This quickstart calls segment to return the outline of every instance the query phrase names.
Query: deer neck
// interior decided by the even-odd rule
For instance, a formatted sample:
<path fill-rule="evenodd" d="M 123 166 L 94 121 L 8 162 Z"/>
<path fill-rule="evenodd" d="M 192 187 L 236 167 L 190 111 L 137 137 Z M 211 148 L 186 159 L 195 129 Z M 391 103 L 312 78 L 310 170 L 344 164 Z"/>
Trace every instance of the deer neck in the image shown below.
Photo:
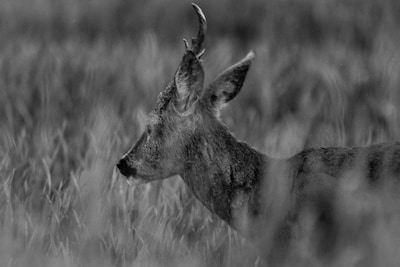
<path fill-rule="evenodd" d="M 218 215 L 222 219 L 231 224 L 235 210 L 244 206 L 251 207 L 251 213 L 257 214 L 257 202 L 261 179 L 266 168 L 267 162 L 266 156 L 258 152 L 246 144 L 236 140 L 227 130 L 221 130 L 208 135 L 195 135 L 185 149 L 184 168 L 181 174 L 182 178 L 200 201 L 210 210 Z"/>

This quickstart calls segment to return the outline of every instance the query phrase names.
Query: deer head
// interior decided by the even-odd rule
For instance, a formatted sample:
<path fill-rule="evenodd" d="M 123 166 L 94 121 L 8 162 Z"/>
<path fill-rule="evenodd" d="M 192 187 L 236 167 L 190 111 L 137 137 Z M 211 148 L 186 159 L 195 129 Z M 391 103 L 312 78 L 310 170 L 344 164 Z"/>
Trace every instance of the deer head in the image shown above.
<path fill-rule="evenodd" d="M 147 182 L 168 177 L 182 173 L 185 164 L 189 159 L 188 153 L 195 153 L 202 139 L 216 134 L 220 131 L 227 131 L 218 118 L 219 111 L 223 105 L 233 99 L 239 92 L 242 86 L 254 55 L 252 51 L 241 61 L 227 69 L 210 84 L 204 88 L 204 72 L 200 58 L 204 52 L 201 47 L 205 36 L 206 26 L 206 19 L 201 9 L 196 4 L 192 5 L 198 16 L 200 25 L 197 37 L 192 39 L 191 46 L 185 39 L 185 52 L 173 79 L 160 94 L 154 109 L 148 116 L 146 128 L 136 144 L 122 158 L 116 165 L 122 174 L 136 182 Z"/>

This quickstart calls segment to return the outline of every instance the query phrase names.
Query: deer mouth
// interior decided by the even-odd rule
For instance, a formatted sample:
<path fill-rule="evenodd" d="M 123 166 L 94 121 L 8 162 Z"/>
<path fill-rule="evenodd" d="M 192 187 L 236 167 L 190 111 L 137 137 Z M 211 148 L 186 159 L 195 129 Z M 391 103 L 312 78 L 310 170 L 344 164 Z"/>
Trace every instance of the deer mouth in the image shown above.
<path fill-rule="evenodd" d="M 149 182 L 141 178 L 137 177 L 126 177 L 127 179 L 126 178 L 127 183 L 131 186 L 137 186 L 148 183 Z"/>
<path fill-rule="evenodd" d="M 129 185 L 133 185 L 135 186 L 143 184 L 146 184 L 154 180 L 153 177 L 155 177 L 155 175 L 151 175 L 136 173 L 136 174 L 132 176 L 125 176 L 126 179 Z"/>

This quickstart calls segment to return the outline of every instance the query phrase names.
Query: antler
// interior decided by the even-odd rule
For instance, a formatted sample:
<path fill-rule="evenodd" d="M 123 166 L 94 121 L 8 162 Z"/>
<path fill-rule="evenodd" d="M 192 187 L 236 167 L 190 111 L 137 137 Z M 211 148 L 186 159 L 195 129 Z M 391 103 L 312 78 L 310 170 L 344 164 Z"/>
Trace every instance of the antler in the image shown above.
<path fill-rule="evenodd" d="M 187 40 L 183 39 L 185 47 L 185 50 L 191 50 L 195 54 L 197 58 L 201 58 L 205 51 L 202 47 L 203 42 L 205 38 L 205 34 L 207 27 L 207 22 L 204 14 L 200 7 L 192 2 L 192 7 L 193 7 L 198 17 L 199 23 L 199 29 L 196 37 L 191 38 L 191 47 L 187 41 Z M 171 99 L 175 93 L 176 87 L 174 80 L 169 83 L 164 91 L 160 93 L 156 104 L 155 111 L 159 113 L 166 108 Z"/>
<path fill-rule="evenodd" d="M 198 17 L 199 23 L 199 28 L 198 33 L 196 38 L 192 38 L 192 50 L 196 55 L 203 54 L 205 50 L 201 50 L 201 47 L 204 40 L 207 27 L 207 22 L 205 16 L 203 12 L 199 6 L 193 3 L 192 2 L 192 7 L 193 7 Z"/>
<path fill-rule="evenodd" d="M 189 49 L 192 50 L 194 54 L 196 54 L 199 59 L 204 53 L 204 49 L 201 48 L 203 42 L 205 38 L 205 34 L 207 27 L 207 22 L 205 16 L 203 12 L 199 6 L 193 3 L 192 2 L 192 7 L 193 7 L 198 17 L 199 23 L 199 28 L 197 36 L 192 38 L 191 43 L 192 41 L 191 47 L 189 47 L 189 45 L 186 39 L 183 39 L 186 51 L 187 50 Z"/>

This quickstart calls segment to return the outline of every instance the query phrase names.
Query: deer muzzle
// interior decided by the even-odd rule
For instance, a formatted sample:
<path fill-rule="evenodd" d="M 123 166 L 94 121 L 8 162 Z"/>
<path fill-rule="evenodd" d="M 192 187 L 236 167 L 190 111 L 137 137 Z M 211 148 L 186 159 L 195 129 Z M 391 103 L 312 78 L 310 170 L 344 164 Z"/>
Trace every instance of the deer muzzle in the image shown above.
<path fill-rule="evenodd" d="M 136 169 L 128 165 L 127 161 L 123 158 L 117 163 L 117 167 L 121 173 L 123 175 L 127 178 L 135 176 L 135 175 L 137 171 Z"/>

